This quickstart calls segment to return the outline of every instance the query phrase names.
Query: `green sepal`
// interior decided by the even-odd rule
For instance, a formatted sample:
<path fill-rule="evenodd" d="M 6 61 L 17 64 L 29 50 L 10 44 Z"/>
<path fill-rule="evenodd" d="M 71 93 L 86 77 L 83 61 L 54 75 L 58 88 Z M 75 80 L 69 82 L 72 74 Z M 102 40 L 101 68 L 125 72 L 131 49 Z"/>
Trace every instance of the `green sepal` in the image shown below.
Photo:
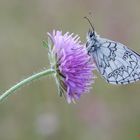
<path fill-rule="evenodd" d="M 47 42 L 43 40 L 43 47 L 48 49 L 49 47 L 48 43 Z"/>

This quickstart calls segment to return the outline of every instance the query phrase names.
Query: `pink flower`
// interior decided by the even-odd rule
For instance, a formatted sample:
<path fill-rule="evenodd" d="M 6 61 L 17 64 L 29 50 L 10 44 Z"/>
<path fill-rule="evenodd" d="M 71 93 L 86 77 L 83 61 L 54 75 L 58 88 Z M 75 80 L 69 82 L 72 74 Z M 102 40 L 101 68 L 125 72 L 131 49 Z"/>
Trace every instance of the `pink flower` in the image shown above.
<path fill-rule="evenodd" d="M 76 100 L 74 99 L 79 99 L 84 93 L 89 92 L 89 88 L 90 89 L 94 79 L 93 70 L 95 69 L 95 65 L 90 57 L 87 53 L 87 51 L 85 45 L 82 45 L 80 41 L 79 40 L 80 37 L 77 35 L 71 34 L 68 32 L 63 35 L 61 31 L 53 31 L 53 33 L 52 34 L 48 33 L 49 36 L 52 41 L 53 45 L 53 47 L 54 48 L 50 49 L 49 54 L 51 61 L 51 66 L 56 69 L 56 74 L 55 76 L 59 91 L 60 95 L 64 95 L 65 96 L 68 103 L 74 102 Z"/>

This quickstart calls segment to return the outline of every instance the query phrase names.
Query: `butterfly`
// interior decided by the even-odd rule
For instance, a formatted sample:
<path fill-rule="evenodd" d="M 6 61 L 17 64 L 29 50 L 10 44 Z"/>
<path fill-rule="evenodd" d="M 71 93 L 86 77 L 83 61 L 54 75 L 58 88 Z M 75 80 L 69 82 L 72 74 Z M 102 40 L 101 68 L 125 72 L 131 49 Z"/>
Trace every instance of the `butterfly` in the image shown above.
<path fill-rule="evenodd" d="M 95 31 L 93 26 L 90 21 L 87 17 L 85 17 L 88 21 L 90 24 L 92 28 L 92 30 L 89 30 L 88 34 L 87 35 L 87 41 L 86 46 L 88 54 L 92 57 L 95 62 L 97 69 L 102 76 L 108 83 L 115 84 L 127 84 L 132 83 L 136 81 L 140 80 L 140 54 L 139 54 L 134 51 L 130 49 L 124 45 L 118 42 L 110 40 L 105 38 L 101 38 Z"/>

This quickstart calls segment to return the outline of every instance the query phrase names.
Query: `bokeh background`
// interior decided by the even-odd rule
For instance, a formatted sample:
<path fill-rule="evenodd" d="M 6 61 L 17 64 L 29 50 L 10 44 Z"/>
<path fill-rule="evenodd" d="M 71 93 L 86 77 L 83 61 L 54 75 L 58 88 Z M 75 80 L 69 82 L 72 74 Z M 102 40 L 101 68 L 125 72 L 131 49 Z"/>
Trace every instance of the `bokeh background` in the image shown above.
<path fill-rule="evenodd" d="M 97 78 L 92 90 L 89 94 L 85 95 L 75 104 L 68 105 L 65 100 L 57 95 L 57 91 L 55 83 L 52 77 L 41 79 L 17 91 L 16 93 L 0 104 L 0 140 L 140 140 L 140 82 L 133 84 L 121 86 L 108 85 L 96 72 Z M 0 0 L 0 89 L 1 93 L 14 84 L 34 73 L 40 71 L 45 67 L 46 69 L 49 65 L 46 49 L 42 47 L 42 42 L 46 37 L 46 32 L 50 32 L 54 29 L 58 29 L 64 32 L 69 31 L 80 35 L 82 42 L 86 42 L 86 34 L 89 28 L 89 24 L 83 18 L 84 16 L 88 16 L 90 11 L 92 14 L 92 21 L 96 28 L 96 30 L 100 35 L 113 40 L 117 40 L 125 44 L 136 51 L 140 53 L 140 1 L 136 0 L 64 0 Z"/>

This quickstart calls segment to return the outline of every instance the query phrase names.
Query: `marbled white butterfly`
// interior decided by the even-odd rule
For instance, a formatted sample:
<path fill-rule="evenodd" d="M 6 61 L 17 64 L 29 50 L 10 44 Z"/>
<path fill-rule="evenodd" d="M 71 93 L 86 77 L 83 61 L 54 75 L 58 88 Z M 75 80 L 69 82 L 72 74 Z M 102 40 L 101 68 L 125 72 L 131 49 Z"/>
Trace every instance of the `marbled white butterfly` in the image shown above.
<path fill-rule="evenodd" d="M 132 83 L 136 81 L 140 80 L 140 54 L 139 54 L 128 48 L 124 45 L 118 42 L 113 41 L 105 38 L 101 38 L 95 31 L 93 26 L 90 21 L 87 17 L 85 17 L 88 21 L 90 24 L 92 28 L 92 30 L 89 30 L 88 34 L 87 35 L 87 41 L 86 45 L 87 49 L 89 55 L 91 55 L 96 64 L 97 69 L 99 72 L 108 83 L 115 84 L 127 84 Z"/>

